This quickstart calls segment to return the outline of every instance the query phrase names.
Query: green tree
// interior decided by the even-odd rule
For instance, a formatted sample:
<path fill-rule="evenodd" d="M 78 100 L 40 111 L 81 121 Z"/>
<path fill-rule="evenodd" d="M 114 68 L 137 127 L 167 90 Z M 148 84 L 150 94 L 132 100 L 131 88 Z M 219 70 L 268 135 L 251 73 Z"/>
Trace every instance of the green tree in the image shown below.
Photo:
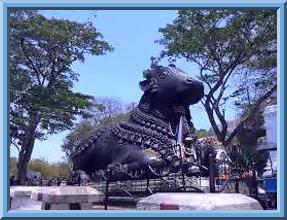
<path fill-rule="evenodd" d="M 210 135 L 209 131 L 208 131 L 204 129 L 198 129 L 200 130 L 195 130 L 196 134 L 197 137 L 200 138 L 206 137 L 210 136 Z"/>
<path fill-rule="evenodd" d="M 124 112 L 124 107 L 122 102 L 113 98 L 107 97 L 98 97 L 100 98 L 95 98 L 94 103 L 95 107 L 91 108 L 89 112 L 93 117 L 92 116 L 93 123 L 97 126 L 105 126 L 109 124 L 113 120 L 115 115 Z"/>
<path fill-rule="evenodd" d="M 66 177 L 71 173 L 71 170 L 66 162 L 50 163 L 46 160 L 43 158 L 39 158 L 41 159 L 34 159 L 29 162 L 28 167 L 29 170 L 34 171 L 40 172 L 44 178 Z"/>
<path fill-rule="evenodd" d="M 71 171 L 72 171 L 68 163 L 66 162 L 58 162 L 57 164 L 56 162 L 57 175 L 59 177 L 67 177 L 71 175 Z"/>
<path fill-rule="evenodd" d="M 32 171 L 40 172 L 43 177 L 47 178 L 55 175 L 55 170 L 50 168 L 48 161 L 42 158 L 40 159 L 34 159 L 30 161 L 29 160 L 28 169 Z"/>
<path fill-rule="evenodd" d="M 12 176 L 16 177 L 17 173 L 17 158 L 15 157 L 10 157 L 9 164 L 9 171 L 10 177 Z"/>
<path fill-rule="evenodd" d="M 77 61 L 84 62 L 86 55 L 102 55 L 112 50 L 111 46 L 104 40 L 92 23 L 80 23 L 67 20 L 51 19 L 47 19 L 36 11 L 30 10 L 10 10 L 10 50 L 9 54 L 10 64 L 10 139 L 12 144 L 17 147 L 19 151 L 18 164 L 18 178 L 21 184 L 24 184 L 28 162 L 30 160 L 36 138 L 43 141 L 47 136 L 73 127 L 74 121 L 78 116 L 87 116 L 85 109 L 93 104 L 91 103 L 92 97 L 81 93 L 72 91 L 73 84 L 78 78 L 78 74 L 72 70 L 72 64 Z"/>
<path fill-rule="evenodd" d="M 268 98 L 277 88 L 276 82 L 268 77 L 263 77 L 265 72 L 259 71 L 245 75 L 253 84 L 258 83 L 262 85 L 261 79 L 267 78 L 269 82 L 274 82 L 263 90 L 261 95 L 255 97 L 254 101 L 250 107 L 247 115 L 244 116 L 233 131 L 228 134 L 228 124 L 225 118 L 224 110 L 230 94 L 234 83 L 238 76 L 242 76 L 246 69 L 251 70 L 251 62 L 257 70 L 262 69 L 262 63 L 260 59 L 262 56 L 262 51 L 272 51 L 276 53 L 276 10 L 270 10 L 245 11 L 225 10 L 180 10 L 177 17 L 172 23 L 159 30 L 162 34 L 162 38 L 157 42 L 166 47 L 159 58 L 169 57 L 172 62 L 175 59 L 184 58 L 198 65 L 200 77 L 206 84 L 206 93 L 202 103 L 206 111 L 215 134 L 219 140 L 226 146 L 231 142 L 239 129 L 243 126 L 245 121 L 251 118 L 256 111 L 260 108 L 260 104 Z M 269 58 L 269 61 L 274 63 L 274 59 Z M 276 70 L 272 76 L 276 76 Z M 257 78 L 253 82 L 252 79 Z"/>

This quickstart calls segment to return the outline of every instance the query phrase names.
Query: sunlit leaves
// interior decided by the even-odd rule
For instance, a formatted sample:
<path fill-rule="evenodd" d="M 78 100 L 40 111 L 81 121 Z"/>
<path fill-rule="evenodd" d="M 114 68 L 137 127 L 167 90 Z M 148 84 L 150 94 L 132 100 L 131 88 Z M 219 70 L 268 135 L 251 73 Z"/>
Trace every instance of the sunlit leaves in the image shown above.
<path fill-rule="evenodd" d="M 205 108 L 212 126 L 218 139 L 224 142 L 227 137 L 228 124 L 225 118 L 224 112 L 225 108 L 229 108 L 231 104 L 241 108 L 245 108 L 251 103 L 255 102 L 266 93 L 276 85 L 276 56 L 277 52 L 276 47 L 276 29 L 277 19 L 276 10 L 216 10 L 217 9 L 203 10 L 186 9 L 179 10 L 177 18 L 173 22 L 158 30 L 162 34 L 161 39 L 156 41 L 164 47 L 159 58 L 168 58 L 171 62 L 177 59 L 183 58 L 198 65 L 200 79 L 205 82 L 206 89 L 205 90 L 206 95 L 203 102 Z M 244 82 L 249 81 L 249 86 Z M 244 73 L 248 70 L 248 74 Z M 228 140 L 232 140 L 232 136 Z"/>
<path fill-rule="evenodd" d="M 11 128 L 15 139 L 19 139 L 19 133 L 26 133 L 27 129 L 32 129 L 36 126 L 34 131 L 36 139 L 44 139 L 49 135 L 67 129 L 72 129 L 74 120 L 79 116 L 87 116 L 85 109 L 92 105 L 92 97 L 81 93 L 73 92 L 72 88 L 75 81 L 78 80 L 79 74 L 73 71 L 72 64 L 77 61 L 84 62 L 86 55 L 102 55 L 113 50 L 113 49 L 103 38 L 101 34 L 91 22 L 85 23 L 80 23 L 67 20 L 57 19 L 53 18 L 49 19 L 43 16 L 36 11 L 32 10 L 11 10 L 10 18 L 10 112 Z"/>

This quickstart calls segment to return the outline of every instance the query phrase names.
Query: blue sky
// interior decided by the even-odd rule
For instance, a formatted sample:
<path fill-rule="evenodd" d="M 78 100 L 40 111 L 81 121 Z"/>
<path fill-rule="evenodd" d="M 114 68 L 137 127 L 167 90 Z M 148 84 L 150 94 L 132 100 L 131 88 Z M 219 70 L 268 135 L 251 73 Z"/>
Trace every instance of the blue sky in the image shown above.
<path fill-rule="evenodd" d="M 61 10 L 40 11 L 46 17 L 53 17 L 61 19 L 67 19 L 80 22 L 92 21 L 97 28 L 103 35 L 105 40 L 109 42 L 115 49 L 114 52 L 99 57 L 87 56 L 84 63 L 75 63 L 72 68 L 80 74 L 79 81 L 75 83 L 74 90 L 98 97 L 110 97 L 118 99 L 125 103 L 134 102 L 138 102 L 142 93 L 137 83 L 142 79 L 142 71 L 150 66 L 150 57 L 158 55 L 163 47 L 153 42 L 160 38 L 159 28 L 164 26 L 172 21 L 177 16 L 177 11 L 173 10 L 105 10 L 98 11 L 82 10 L 69 10 L 65 11 Z M 68 131 L 59 134 L 50 136 L 47 140 L 42 142 L 36 141 L 33 153 L 31 158 L 44 158 L 51 162 L 61 161 L 64 155 L 60 147 Z M 202 128 L 209 129 L 210 124 L 206 114 L 201 104 L 197 104 L 191 107 L 191 112 L 196 129 Z M 196 76 L 198 72 L 197 66 L 184 60 L 180 60 L 175 64 L 179 67 L 189 73 L 190 76 Z M 226 117 L 230 119 L 234 117 L 234 110 L 226 111 Z M 17 156 L 17 151 L 12 147 L 11 152 L 11 156 Z M 164 60 L 161 64 L 168 64 Z"/>

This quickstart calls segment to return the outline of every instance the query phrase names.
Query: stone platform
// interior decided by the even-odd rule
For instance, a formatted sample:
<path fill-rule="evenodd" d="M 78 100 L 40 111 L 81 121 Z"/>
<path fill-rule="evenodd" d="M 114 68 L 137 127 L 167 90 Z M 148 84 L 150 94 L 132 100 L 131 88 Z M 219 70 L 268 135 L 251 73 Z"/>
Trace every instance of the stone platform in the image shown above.
<path fill-rule="evenodd" d="M 41 207 L 41 202 L 36 201 L 31 199 L 32 192 L 36 191 L 37 189 L 42 188 L 43 191 L 46 187 L 26 186 L 11 186 L 10 189 L 10 209 L 15 210 L 39 210 Z"/>
<path fill-rule="evenodd" d="M 262 210 L 262 208 L 258 201 L 254 199 L 241 194 L 231 193 L 157 193 L 140 200 L 137 204 L 137 210 Z"/>
<path fill-rule="evenodd" d="M 40 187 L 31 187 L 19 186 L 17 187 L 11 187 L 10 191 L 11 209 L 18 210 L 37 210 L 41 209 L 48 210 L 55 209 L 53 210 L 88 209 L 92 209 L 93 203 L 103 202 L 104 194 L 97 190 L 91 187 L 83 186 L 62 186 Z"/>
<path fill-rule="evenodd" d="M 45 192 L 39 192 L 43 193 L 42 198 L 42 209 L 47 210 L 53 209 L 62 210 L 71 210 L 92 209 L 93 203 L 100 202 L 104 201 L 104 194 L 95 189 L 91 187 L 83 186 L 60 186 Z M 39 195 L 35 197 L 39 198 Z"/>
<path fill-rule="evenodd" d="M 131 202 L 129 198 L 110 198 L 110 204 L 108 209 L 113 210 L 178 210 L 262 210 L 262 208 L 257 200 L 248 197 L 241 194 L 227 193 L 187 193 L 157 193 L 147 197 Z M 91 187 L 67 186 L 37 187 L 31 187 L 19 186 L 19 187 L 10 187 L 11 209 L 14 210 L 41 210 L 45 209 L 64 210 L 77 209 L 100 210 L 104 208 L 103 204 L 104 194 Z"/>

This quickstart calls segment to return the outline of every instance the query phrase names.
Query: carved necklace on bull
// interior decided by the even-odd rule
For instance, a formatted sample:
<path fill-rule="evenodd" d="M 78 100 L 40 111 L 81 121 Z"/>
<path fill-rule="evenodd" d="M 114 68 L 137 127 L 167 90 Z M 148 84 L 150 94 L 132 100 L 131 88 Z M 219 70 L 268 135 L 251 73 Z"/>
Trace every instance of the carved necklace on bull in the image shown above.
<path fill-rule="evenodd" d="M 119 144 L 131 143 L 141 147 L 146 154 L 151 154 L 156 158 L 161 167 L 167 167 L 167 170 L 161 170 L 161 176 L 166 175 L 179 169 L 180 165 L 185 157 L 191 155 L 190 148 L 185 147 L 183 144 L 184 137 L 192 137 L 194 133 L 193 125 L 190 121 L 191 117 L 190 112 L 188 107 L 171 106 L 170 108 L 161 108 L 153 103 L 153 93 L 156 92 L 156 80 L 152 78 L 152 82 L 147 85 L 141 85 L 145 93 L 141 99 L 139 105 L 131 113 L 130 121 L 117 123 L 112 129 L 112 133 L 118 137 Z M 152 169 L 152 172 L 156 173 L 158 172 Z M 171 121 L 167 119 L 173 119 Z"/>

